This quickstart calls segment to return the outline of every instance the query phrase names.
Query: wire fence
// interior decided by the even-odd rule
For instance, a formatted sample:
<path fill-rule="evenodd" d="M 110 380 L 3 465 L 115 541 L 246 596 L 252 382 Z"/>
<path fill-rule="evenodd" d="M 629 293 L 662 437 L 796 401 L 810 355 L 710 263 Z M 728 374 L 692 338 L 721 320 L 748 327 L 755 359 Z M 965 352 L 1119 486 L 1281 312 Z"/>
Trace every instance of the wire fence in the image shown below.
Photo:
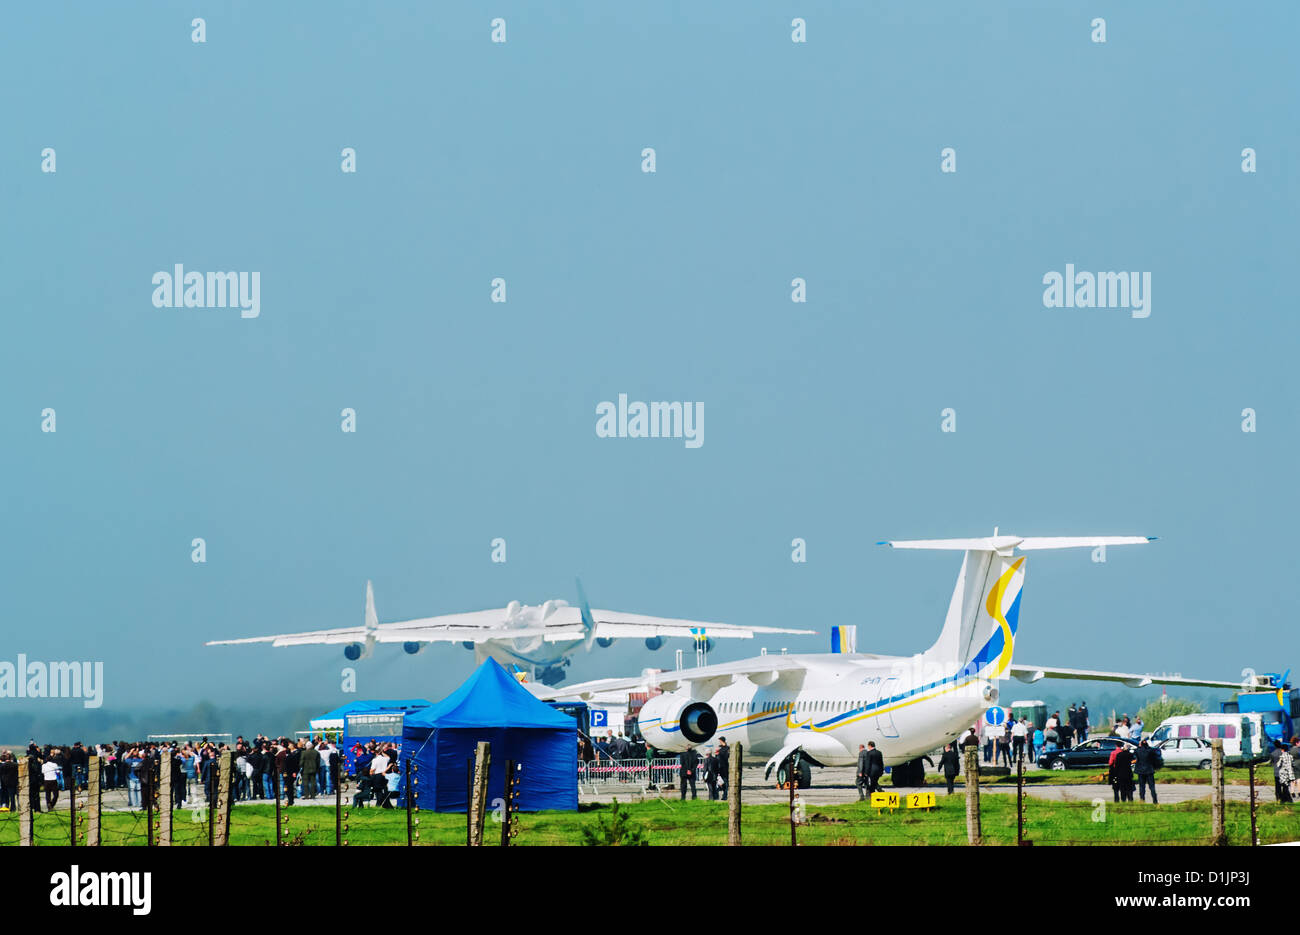
<path fill-rule="evenodd" d="M 808 790 L 796 790 L 792 801 L 771 802 L 771 791 L 756 797 L 758 770 L 747 771 L 741 794 L 766 801 L 743 801 L 739 814 L 739 841 L 746 845 L 966 845 L 971 843 L 970 809 L 977 806 L 979 844 L 1017 846 L 1269 844 L 1295 840 L 1300 834 L 1295 806 L 1277 800 L 1271 770 L 1264 767 L 1246 785 L 1225 785 L 1218 771 L 1219 791 L 1202 783 L 1178 802 L 1116 801 L 1117 791 L 1091 795 L 1087 786 L 1055 785 L 1051 797 L 1031 793 L 1014 775 L 997 791 L 983 787 L 970 805 L 966 788 L 959 784 L 950 796 L 940 786 L 836 804 L 810 804 Z M 17 845 L 25 838 L 34 846 L 100 845 L 243 846 L 464 846 L 474 835 L 475 810 L 447 813 L 420 810 L 403 792 L 418 785 L 419 777 L 407 772 L 391 794 L 345 775 L 321 788 L 295 785 L 292 808 L 288 788 L 279 788 L 279 798 L 254 798 L 255 785 L 232 783 L 225 795 L 196 781 L 166 790 L 161 783 L 144 782 L 138 805 L 128 804 L 126 789 L 64 789 L 54 795 L 32 784 L 23 808 L 0 812 L 0 845 Z M 479 840 L 486 846 L 609 844 L 723 845 L 730 840 L 731 802 L 719 799 L 680 799 L 674 760 L 584 764 L 577 778 L 607 801 L 583 804 L 576 812 L 520 812 L 499 799 L 481 805 Z M 260 790 L 269 795 L 281 784 L 276 776 Z M 170 809 L 162 810 L 168 794 L 173 795 Z M 630 801 L 616 799 L 626 787 Z"/>

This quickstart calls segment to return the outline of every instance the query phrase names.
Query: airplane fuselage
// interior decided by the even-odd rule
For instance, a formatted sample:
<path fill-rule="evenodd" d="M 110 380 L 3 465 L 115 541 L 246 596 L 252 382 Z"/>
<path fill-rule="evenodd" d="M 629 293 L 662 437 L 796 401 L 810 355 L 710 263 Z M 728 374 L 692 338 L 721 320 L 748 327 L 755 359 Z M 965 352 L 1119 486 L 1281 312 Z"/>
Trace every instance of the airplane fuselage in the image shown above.
<path fill-rule="evenodd" d="M 859 745 L 874 741 L 888 766 L 906 762 L 960 737 L 997 698 L 997 691 L 989 681 L 973 676 L 945 678 L 932 672 L 919 672 L 916 658 L 816 655 L 791 657 L 804 666 L 797 684 L 789 684 L 784 676 L 765 686 L 741 677 L 706 696 L 697 694 L 694 700 L 706 702 L 716 714 L 717 728 L 706 744 L 725 737 L 730 745 L 743 744 L 747 754 L 770 756 L 796 740 L 808 756 L 826 766 L 855 764 Z M 672 705 L 672 693 L 654 698 L 643 711 L 640 727 L 649 742 L 664 749 L 681 749 L 699 744 L 687 742 L 671 717 L 658 714 Z"/>

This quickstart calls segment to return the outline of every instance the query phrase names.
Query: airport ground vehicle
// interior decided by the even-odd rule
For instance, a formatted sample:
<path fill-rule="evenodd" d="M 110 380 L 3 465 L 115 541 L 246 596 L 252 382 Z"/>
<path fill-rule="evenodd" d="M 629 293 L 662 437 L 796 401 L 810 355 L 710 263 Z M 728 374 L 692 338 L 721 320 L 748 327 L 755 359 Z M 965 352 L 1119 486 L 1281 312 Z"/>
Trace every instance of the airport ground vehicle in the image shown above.
<path fill-rule="evenodd" d="M 1015 720 L 1025 717 L 1034 730 L 1041 730 L 1045 728 L 1048 717 L 1047 705 L 1042 700 L 1023 700 L 1011 702 L 1011 717 Z"/>
<path fill-rule="evenodd" d="M 1291 689 L 1279 678 L 1277 684 L 1284 685 L 1280 689 L 1252 692 L 1239 692 L 1234 700 L 1221 702 L 1221 712 L 1227 714 L 1239 714 L 1258 717 L 1258 736 L 1267 738 L 1269 747 L 1276 741 L 1289 742 L 1297 733 L 1296 722 L 1300 717 L 1300 689 Z"/>
<path fill-rule="evenodd" d="M 1148 738 L 1154 743 L 1173 738 L 1198 738 L 1209 742 L 1217 739 L 1222 740 L 1225 762 L 1234 763 L 1244 763 L 1252 759 L 1259 760 L 1265 757 L 1258 740 L 1257 717 L 1242 714 L 1202 713 L 1166 718 Z"/>
<path fill-rule="evenodd" d="M 1103 737 L 1092 739 L 1068 749 L 1057 749 L 1045 751 L 1039 755 L 1036 762 L 1039 768 L 1047 768 L 1061 770 L 1075 768 L 1104 768 L 1108 765 L 1111 754 L 1117 747 L 1123 746 L 1131 751 L 1136 750 L 1136 745 L 1127 739 L 1116 737 Z"/>
<path fill-rule="evenodd" d="M 1211 766 L 1212 749 L 1209 742 L 1196 737 L 1171 738 L 1153 744 L 1160 752 L 1165 766 L 1193 766 L 1208 770 Z"/>

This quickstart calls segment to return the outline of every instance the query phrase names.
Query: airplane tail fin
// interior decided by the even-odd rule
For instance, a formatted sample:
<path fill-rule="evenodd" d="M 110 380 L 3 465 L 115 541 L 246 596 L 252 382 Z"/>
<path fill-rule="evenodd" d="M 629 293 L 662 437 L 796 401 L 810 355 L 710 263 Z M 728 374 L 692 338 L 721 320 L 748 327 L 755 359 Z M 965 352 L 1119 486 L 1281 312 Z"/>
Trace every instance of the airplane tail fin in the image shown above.
<path fill-rule="evenodd" d="M 1144 544 L 1155 537 L 1033 537 L 999 536 L 996 531 L 992 538 L 892 541 L 878 543 L 901 549 L 956 550 L 965 553 L 942 631 L 933 646 L 923 654 L 923 660 L 959 677 L 1006 678 L 1011 664 L 1017 630 L 1026 558 L 1013 555 L 1016 549 L 1024 551 L 1077 547 L 1093 548 L 1109 545 Z"/>
<path fill-rule="evenodd" d="M 590 650 L 596 638 L 596 626 L 585 591 L 579 578 L 575 578 L 575 583 L 578 596 L 580 613 L 585 633 L 585 649 Z"/>
<path fill-rule="evenodd" d="M 364 621 L 364 626 L 367 631 L 375 631 L 378 627 L 378 620 L 374 600 L 372 582 L 368 580 L 366 584 L 366 599 Z"/>

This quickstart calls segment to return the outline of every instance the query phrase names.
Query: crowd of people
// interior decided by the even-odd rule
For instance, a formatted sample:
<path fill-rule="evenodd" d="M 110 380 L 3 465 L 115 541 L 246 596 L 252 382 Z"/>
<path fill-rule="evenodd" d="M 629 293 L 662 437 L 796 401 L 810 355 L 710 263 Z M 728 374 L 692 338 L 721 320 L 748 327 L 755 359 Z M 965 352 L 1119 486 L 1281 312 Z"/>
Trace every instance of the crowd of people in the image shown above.
<path fill-rule="evenodd" d="M 712 744 L 706 745 L 703 758 L 694 748 L 684 751 L 678 755 L 678 764 L 680 799 L 685 800 L 688 785 L 692 799 L 698 799 L 696 780 L 702 775 L 710 800 L 727 800 L 730 762 L 730 749 L 725 738 L 719 738 L 716 746 Z"/>
<path fill-rule="evenodd" d="M 228 751 L 233 755 L 229 789 L 233 801 L 272 801 L 279 797 L 291 806 L 296 798 L 309 799 L 334 794 L 340 769 L 346 776 L 345 759 L 337 744 L 322 736 L 296 740 L 283 737 L 273 739 L 260 734 L 248 741 L 241 735 L 232 745 L 203 738 L 197 742 L 156 741 L 38 746 L 33 740 L 22 757 L 26 762 L 33 811 L 52 811 L 57 807 L 61 791 L 88 789 L 91 756 L 99 758 L 100 787 L 102 791 L 125 790 L 128 809 L 143 808 L 158 786 L 164 752 L 171 752 L 171 785 L 174 808 L 179 809 L 200 802 L 215 803 L 220 785 L 219 759 Z M 352 774 L 359 782 L 353 805 L 360 808 L 368 802 L 388 808 L 401 783 L 396 745 L 373 742 L 354 745 Z M 18 805 L 19 757 L 7 750 L 0 754 L 0 809 L 14 810 Z"/>
<path fill-rule="evenodd" d="M 643 739 L 628 739 L 621 730 L 616 736 L 611 729 L 603 736 L 597 736 L 594 740 L 579 732 L 578 737 L 578 750 L 579 760 L 586 763 L 604 761 L 645 760 L 647 756 L 647 745 Z"/>
<path fill-rule="evenodd" d="M 1037 728 L 1025 717 L 1010 717 L 1002 725 L 994 726 L 982 721 L 983 762 L 992 765 L 1002 764 L 1011 767 L 1023 753 L 1029 762 L 1033 762 L 1038 754 L 1059 749 L 1067 749 L 1088 739 L 1092 727 L 1086 702 L 1081 702 L 1077 705 L 1071 703 L 1064 717 L 1058 709 L 1048 717 L 1043 728 Z M 1141 738 L 1142 722 L 1139 716 L 1134 723 L 1125 715 L 1112 730 L 1112 735 L 1125 737 L 1137 743 Z"/>

